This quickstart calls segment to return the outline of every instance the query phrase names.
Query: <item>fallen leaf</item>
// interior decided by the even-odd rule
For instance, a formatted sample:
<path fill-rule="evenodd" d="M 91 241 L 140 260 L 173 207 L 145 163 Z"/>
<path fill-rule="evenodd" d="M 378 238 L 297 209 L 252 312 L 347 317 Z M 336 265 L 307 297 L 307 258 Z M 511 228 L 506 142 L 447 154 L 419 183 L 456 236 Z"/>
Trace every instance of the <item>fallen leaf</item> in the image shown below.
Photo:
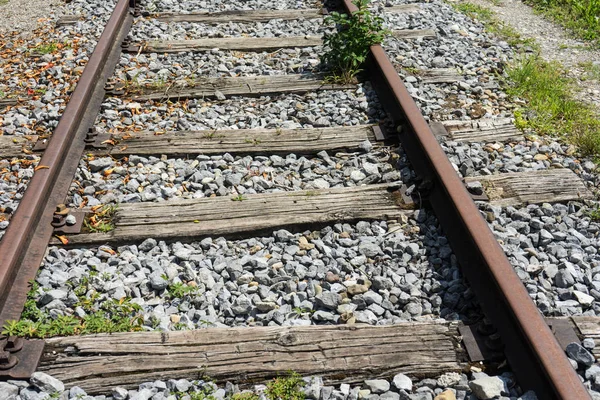
<path fill-rule="evenodd" d="M 55 237 L 59 239 L 63 245 L 67 245 L 69 242 L 68 238 L 66 236 L 62 235 L 55 235 Z"/>
<path fill-rule="evenodd" d="M 34 170 L 35 171 L 37 171 L 41 169 L 49 169 L 49 166 L 39 165 L 35 167 Z"/>

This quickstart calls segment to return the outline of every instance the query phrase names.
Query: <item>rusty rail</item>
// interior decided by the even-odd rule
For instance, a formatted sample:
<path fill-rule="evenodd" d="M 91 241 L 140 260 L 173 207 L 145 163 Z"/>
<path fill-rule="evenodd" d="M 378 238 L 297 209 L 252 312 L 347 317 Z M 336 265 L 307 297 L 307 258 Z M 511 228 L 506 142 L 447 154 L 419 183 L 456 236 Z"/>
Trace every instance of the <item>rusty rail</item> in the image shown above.
<path fill-rule="evenodd" d="M 590 396 L 523 285 L 444 152 L 381 46 L 376 45 L 371 47 L 369 66 L 370 79 L 384 107 L 397 126 L 403 127 L 400 139 L 413 167 L 426 184 L 428 191 L 427 198 L 446 234 L 463 272 L 480 302 L 485 313 L 494 324 L 503 339 L 506 356 L 522 387 L 533 389 L 540 399 L 589 399 Z M 343 0 L 347 12 L 354 12 L 358 8 L 349 0 Z"/>
<path fill-rule="evenodd" d="M 19 318 L 24 306 L 28 289 L 28 282 L 33 279 L 43 259 L 47 245 L 53 233 L 51 223 L 56 206 L 64 201 L 85 146 L 84 139 L 88 128 L 93 125 L 104 95 L 104 85 L 117 64 L 120 53 L 120 44 L 131 27 L 130 0 L 119 0 L 82 74 L 58 125 L 54 131 L 39 165 L 45 167 L 36 170 L 0 244 L 0 327 L 8 320 Z M 14 353 L 20 363 L 19 367 L 38 365 L 34 355 L 27 353 L 28 349 L 41 347 L 35 341 L 26 341 L 21 352 Z M 0 371 L 5 376 L 12 378 L 26 377 L 28 373 L 15 367 L 12 371 Z"/>
<path fill-rule="evenodd" d="M 494 323 L 504 341 L 507 357 L 522 387 L 534 389 L 540 398 L 590 399 L 588 394 L 509 262 L 450 163 L 381 47 L 371 46 L 369 69 L 372 82 L 387 111 L 396 125 L 404 128 L 400 138 L 414 167 L 428 187 L 428 199 L 447 235 L 464 273 L 481 302 L 483 310 Z M 64 200 L 83 150 L 86 131 L 93 123 L 99 109 L 104 93 L 103 87 L 117 62 L 120 46 L 132 23 L 130 8 L 136 5 L 134 0 L 119 0 L 65 110 L 40 163 L 49 168 L 36 171 L 3 239 L 0 243 L 0 325 L 9 319 L 18 319 L 26 298 L 28 281 L 33 278 L 42 260 L 53 229 L 50 224 L 54 207 Z M 24 346 L 35 352 L 20 364 L 35 368 L 40 341 L 32 341 Z M 353 12 L 357 8 L 348 0 L 343 1 L 348 12 Z M 26 372 L 8 374 L 11 378 L 26 377 Z"/>

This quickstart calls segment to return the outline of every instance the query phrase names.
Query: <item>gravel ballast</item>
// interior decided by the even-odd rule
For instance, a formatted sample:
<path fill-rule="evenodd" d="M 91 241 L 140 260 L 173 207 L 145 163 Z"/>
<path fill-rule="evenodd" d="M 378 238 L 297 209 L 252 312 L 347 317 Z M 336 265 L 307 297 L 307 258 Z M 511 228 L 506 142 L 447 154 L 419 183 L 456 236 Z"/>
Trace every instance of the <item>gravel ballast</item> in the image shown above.
<path fill-rule="evenodd" d="M 36 279 L 40 287 L 36 297 L 43 312 L 52 315 L 82 315 L 75 292 L 87 292 L 98 306 L 105 300 L 129 297 L 143 308 L 144 325 L 149 329 L 173 329 L 175 316 L 179 327 L 200 328 L 207 326 L 282 325 L 304 325 L 328 323 L 353 323 L 384 324 L 424 318 L 471 319 L 479 312 L 472 302 L 472 295 L 463 282 L 446 240 L 440 233 L 435 218 L 424 211 L 416 211 L 413 216 L 397 223 L 375 222 L 360 222 L 356 225 L 338 224 L 318 231 L 293 234 L 284 230 L 275 231 L 271 236 L 234 241 L 217 238 L 186 244 L 179 243 L 167 244 L 149 238 L 139 245 L 123 246 L 113 249 L 104 246 L 87 250 L 51 248 Z M 181 298 L 173 298 L 173 285 L 192 285 L 195 289 Z M 44 293 L 61 293 L 50 300 Z"/>
<path fill-rule="evenodd" d="M 414 380 L 403 374 L 398 374 L 388 379 L 368 379 L 359 384 L 327 385 L 321 376 L 308 376 L 300 379 L 294 392 L 309 400 L 357 400 L 361 399 L 378 400 L 468 400 L 500 398 L 514 400 L 537 400 L 533 391 L 524 392 L 515 382 L 514 375 L 508 371 L 497 375 L 489 375 L 474 368 L 469 373 L 448 372 L 435 378 Z M 130 390 L 120 387 L 115 387 L 108 393 L 97 396 L 88 396 L 82 388 L 75 386 L 66 391 L 63 383 L 44 373 L 36 372 L 30 381 L 10 381 L 6 383 L 0 382 L 0 388 L 15 396 L 19 394 L 23 399 L 35 399 L 50 395 L 55 395 L 65 399 L 113 400 L 144 399 L 162 400 L 167 399 L 183 399 L 200 396 L 209 400 L 219 400 L 236 398 L 245 398 L 251 400 L 263 400 L 270 399 L 270 388 L 274 381 L 252 386 L 246 385 L 242 382 L 236 383 L 228 382 L 224 385 L 218 385 L 206 378 L 197 380 L 179 379 L 159 380 L 141 383 L 138 388 Z"/>
<path fill-rule="evenodd" d="M 306 157 L 290 154 L 285 157 L 277 156 L 234 157 L 229 154 L 214 156 L 199 156 L 192 159 L 144 157 L 132 155 L 121 161 L 107 157 L 90 159 L 82 161 L 69 197 L 74 206 L 108 204 L 154 201 L 163 201 L 175 198 L 196 198 L 233 195 L 241 195 L 282 191 L 321 189 L 390 182 L 401 182 L 402 174 L 395 167 L 398 163 L 398 155 L 385 148 L 365 153 L 341 153 L 331 156 L 323 151 L 316 157 Z M 411 175 L 407 170 L 404 179 L 410 179 Z"/>

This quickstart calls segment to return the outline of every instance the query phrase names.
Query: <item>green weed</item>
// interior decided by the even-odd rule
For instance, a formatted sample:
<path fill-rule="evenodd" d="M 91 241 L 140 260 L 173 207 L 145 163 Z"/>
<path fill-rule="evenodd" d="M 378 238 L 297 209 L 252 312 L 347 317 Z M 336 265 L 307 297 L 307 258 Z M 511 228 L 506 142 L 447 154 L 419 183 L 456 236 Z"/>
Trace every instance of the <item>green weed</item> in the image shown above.
<path fill-rule="evenodd" d="M 594 41 L 600 48 L 600 0 L 527 0 L 527 2 L 543 14 L 554 20 L 571 31 L 579 38 Z"/>
<path fill-rule="evenodd" d="M 597 222 L 600 221 L 600 206 L 597 207 L 597 208 L 588 212 L 588 215 L 592 220 L 593 221 Z"/>
<path fill-rule="evenodd" d="M 58 48 L 58 44 L 54 42 L 52 42 L 45 44 L 41 44 L 34 48 L 34 52 L 45 55 L 46 54 L 54 53 Z"/>
<path fill-rule="evenodd" d="M 460 3 L 453 3 L 452 7 L 458 11 L 482 23 L 485 27 L 487 31 L 498 36 L 506 41 L 510 45 L 514 47 L 529 47 L 537 50 L 538 46 L 532 38 L 522 38 L 519 33 L 510 26 L 502 22 L 496 18 L 493 11 L 481 6 L 467 2 L 462 2 Z"/>
<path fill-rule="evenodd" d="M 304 392 L 300 389 L 304 386 L 304 382 L 299 374 L 295 372 L 290 372 L 286 377 L 278 377 L 267 383 L 267 388 L 265 392 L 267 399 L 272 400 L 304 400 L 305 396 Z"/>
<path fill-rule="evenodd" d="M 600 64 L 595 64 L 591 62 L 587 62 L 583 63 L 580 63 L 579 66 L 580 67 L 584 69 L 584 73 L 582 77 L 580 78 L 583 80 L 593 80 L 600 81 Z"/>
<path fill-rule="evenodd" d="M 583 154 L 596 156 L 600 154 L 600 119 L 592 107 L 574 98 L 571 80 L 565 76 L 565 72 L 560 64 L 545 61 L 536 55 L 523 58 L 506 68 L 506 90 L 509 95 L 527 100 L 527 108 L 516 111 L 515 116 L 519 127 L 533 129 L 537 134 L 560 135 L 567 140 L 579 146 Z"/>
<path fill-rule="evenodd" d="M 169 286 L 167 290 L 172 298 L 182 298 L 187 295 L 194 293 L 198 291 L 198 287 L 194 286 L 187 285 L 180 282 L 178 283 L 174 283 Z"/>
<path fill-rule="evenodd" d="M 19 321 L 7 320 L 2 329 L 2 335 L 14 335 L 32 338 L 42 338 L 54 336 L 64 336 L 81 334 L 127 332 L 141 330 L 143 319 L 140 306 L 125 298 L 118 300 L 110 299 L 96 305 L 99 294 L 90 288 L 88 279 L 81 279 L 80 283 L 73 290 L 79 300 L 73 307 L 80 307 L 87 313 L 82 317 L 71 315 L 64 315 L 53 318 L 39 309 L 36 301 L 39 294 L 39 285 L 33 282 L 27 296 L 24 310 Z M 92 290 L 91 296 L 86 295 Z"/>
<path fill-rule="evenodd" d="M 240 194 L 236 196 L 231 198 L 232 201 L 243 201 L 248 199 L 241 194 Z"/>
<path fill-rule="evenodd" d="M 327 51 L 321 55 L 321 62 L 328 71 L 326 81 L 334 83 L 349 83 L 353 81 L 356 74 L 360 72 L 364 62 L 365 62 L 371 45 L 378 44 L 382 42 L 389 31 L 383 28 L 383 19 L 372 15 L 368 9 L 369 0 L 354 0 L 353 4 L 359 9 L 350 16 L 344 13 L 333 12 L 325 18 L 325 23 L 329 25 L 336 25 L 338 29 L 332 34 L 328 33 L 324 35 L 324 45 Z"/>
<path fill-rule="evenodd" d="M 260 397 L 256 394 L 251 392 L 239 392 L 241 393 L 236 393 L 231 396 L 231 400 L 259 400 Z"/>

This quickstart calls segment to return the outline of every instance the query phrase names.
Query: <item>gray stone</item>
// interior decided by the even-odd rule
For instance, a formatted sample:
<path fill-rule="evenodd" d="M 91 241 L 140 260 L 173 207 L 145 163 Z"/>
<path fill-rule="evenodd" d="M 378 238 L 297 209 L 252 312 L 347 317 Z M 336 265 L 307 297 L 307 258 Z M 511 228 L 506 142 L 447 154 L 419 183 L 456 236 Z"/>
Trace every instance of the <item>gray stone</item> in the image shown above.
<path fill-rule="evenodd" d="M 372 380 L 365 380 L 364 382 L 366 386 L 370 389 L 372 393 L 378 394 L 386 392 L 390 389 L 390 384 L 388 381 L 381 379 L 376 379 Z"/>
<path fill-rule="evenodd" d="M 595 348 L 595 343 L 594 339 L 590 338 L 584 338 L 583 342 L 582 343 L 583 347 L 589 350 L 591 350 Z"/>
<path fill-rule="evenodd" d="M 318 377 L 312 377 L 304 378 L 305 384 L 303 390 L 305 394 L 308 399 L 320 400 L 322 385 L 323 387 L 323 382 L 322 378 L 317 376 Z"/>
<path fill-rule="evenodd" d="M 408 392 L 412 392 L 412 380 L 407 376 L 401 373 L 398 374 L 393 377 L 393 384 L 396 389 L 400 390 L 404 390 Z"/>
<path fill-rule="evenodd" d="M 397 393 L 390 391 L 389 391 L 380 395 L 379 398 L 381 400 L 398 400 L 400 399 L 400 395 Z"/>
<path fill-rule="evenodd" d="M 371 258 L 376 256 L 380 254 L 382 252 L 381 251 L 380 247 L 376 244 L 372 242 L 363 242 L 359 244 L 359 251 L 364 255 L 367 257 Z"/>
<path fill-rule="evenodd" d="M 16 400 L 19 392 L 19 388 L 16 386 L 6 382 L 0 382 L 0 400 Z"/>
<path fill-rule="evenodd" d="M 168 286 L 168 281 L 163 278 L 162 273 L 163 272 L 157 271 L 152 273 L 149 277 L 150 284 L 153 289 L 155 290 L 159 290 L 159 291 L 167 288 Z"/>
<path fill-rule="evenodd" d="M 58 392 L 60 393 L 64 391 L 65 388 L 63 383 L 57 379 L 49 375 L 42 372 L 36 372 L 31 375 L 30 382 L 32 385 L 45 392 L 50 394 Z"/>
<path fill-rule="evenodd" d="M 469 382 L 469 386 L 475 395 L 479 399 L 490 399 L 501 396 L 505 390 L 505 383 L 498 377 L 482 377 Z"/>
<path fill-rule="evenodd" d="M 129 395 L 127 390 L 121 387 L 117 387 L 112 389 L 111 394 L 114 399 L 115 400 L 125 400 L 127 399 Z"/>
<path fill-rule="evenodd" d="M 88 162 L 89 167 L 90 165 L 90 170 L 93 172 L 98 172 L 109 167 L 113 165 L 113 160 L 109 157 L 105 157 L 103 158 L 95 158 L 95 159 Z"/>
<path fill-rule="evenodd" d="M 367 139 L 359 144 L 359 148 L 365 152 L 370 152 L 373 148 L 373 146 L 369 140 Z"/>
<path fill-rule="evenodd" d="M 574 342 L 569 344 L 566 349 L 566 352 L 569 357 L 574 360 L 578 363 L 588 367 L 592 366 L 595 361 L 594 356 L 586 349 L 577 343 Z"/>
<path fill-rule="evenodd" d="M 315 297 L 315 301 L 317 306 L 325 308 L 332 310 L 335 310 L 339 304 L 341 300 L 341 296 L 339 294 L 327 291 L 324 291 L 319 295 Z"/>

